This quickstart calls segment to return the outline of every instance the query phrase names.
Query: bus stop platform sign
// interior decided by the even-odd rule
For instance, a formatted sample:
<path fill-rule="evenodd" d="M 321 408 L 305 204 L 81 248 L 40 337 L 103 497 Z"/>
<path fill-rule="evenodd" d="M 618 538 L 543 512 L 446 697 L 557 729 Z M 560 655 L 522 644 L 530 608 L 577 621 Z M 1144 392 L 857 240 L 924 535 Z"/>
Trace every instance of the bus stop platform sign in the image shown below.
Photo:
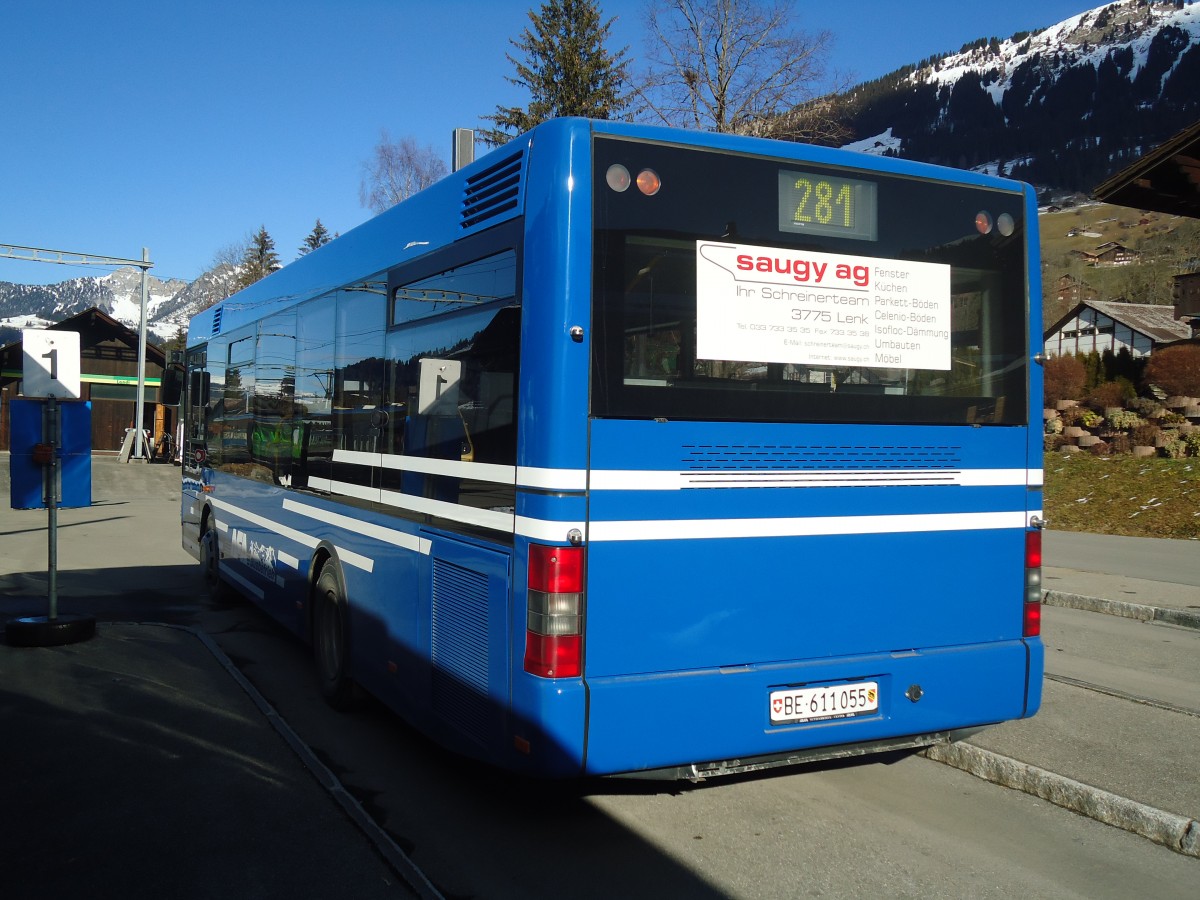
<path fill-rule="evenodd" d="M 48 399 L 14 398 L 10 405 L 11 438 L 10 445 L 10 495 L 12 509 L 44 509 L 48 506 L 44 488 L 46 461 L 40 457 L 47 452 L 49 443 L 44 431 Z M 56 402 L 59 426 L 53 450 L 57 457 L 59 482 L 57 495 L 59 508 L 91 506 L 91 401 L 68 400 Z"/>

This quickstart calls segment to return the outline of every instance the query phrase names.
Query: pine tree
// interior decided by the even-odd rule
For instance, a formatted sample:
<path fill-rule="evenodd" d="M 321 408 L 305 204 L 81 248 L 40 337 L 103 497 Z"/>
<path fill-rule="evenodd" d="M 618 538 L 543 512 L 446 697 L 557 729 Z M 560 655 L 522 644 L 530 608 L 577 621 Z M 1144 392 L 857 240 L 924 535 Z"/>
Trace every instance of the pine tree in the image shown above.
<path fill-rule="evenodd" d="M 305 239 L 299 250 L 300 255 L 305 255 L 323 246 L 328 243 L 333 239 L 328 230 L 321 222 L 318 218 L 312 231 Z"/>
<path fill-rule="evenodd" d="M 625 48 L 611 54 L 606 48 L 613 19 L 603 22 L 597 3 L 592 0 L 547 0 L 538 12 L 528 11 L 531 26 L 525 28 L 519 40 L 510 40 L 511 44 L 524 54 L 523 61 L 507 53 L 517 75 L 507 78 L 508 82 L 528 89 L 531 101 L 527 107 L 497 107 L 495 115 L 483 117 L 497 126 L 493 129 L 480 131 L 480 139 L 490 145 L 498 145 L 546 120 L 566 116 L 608 119 L 620 113 L 630 101 L 620 94 L 628 76 Z"/>
<path fill-rule="evenodd" d="M 240 264 L 241 270 L 238 280 L 238 289 L 246 287 L 267 276 L 281 267 L 280 261 L 275 249 L 275 243 L 263 225 L 251 238 Z"/>

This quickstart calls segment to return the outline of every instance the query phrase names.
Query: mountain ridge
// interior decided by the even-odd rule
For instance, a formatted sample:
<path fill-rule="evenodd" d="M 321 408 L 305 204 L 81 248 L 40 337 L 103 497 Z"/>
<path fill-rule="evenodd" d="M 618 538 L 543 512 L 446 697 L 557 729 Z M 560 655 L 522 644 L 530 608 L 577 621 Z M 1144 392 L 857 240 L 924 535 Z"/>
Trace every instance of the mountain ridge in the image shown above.
<path fill-rule="evenodd" d="M 1103 179 L 1200 118 L 1200 6 L 1182 1 L 1118 0 L 1078 14 L 1040 31 L 1020 32 L 1007 39 L 977 38 L 955 53 L 931 57 L 855 87 L 839 97 L 840 108 L 856 139 L 849 148 L 964 168 L 994 171 L 1050 188 L 1087 193 Z"/>

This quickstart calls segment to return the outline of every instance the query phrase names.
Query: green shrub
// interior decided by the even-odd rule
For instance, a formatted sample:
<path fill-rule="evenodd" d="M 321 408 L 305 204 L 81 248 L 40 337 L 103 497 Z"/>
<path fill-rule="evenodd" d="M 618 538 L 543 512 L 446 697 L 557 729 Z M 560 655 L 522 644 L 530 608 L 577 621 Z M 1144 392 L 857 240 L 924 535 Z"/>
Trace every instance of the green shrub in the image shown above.
<path fill-rule="evenodd" d="M 1146 418 L 1158 418 L 1164 411 L 1161 403 L 1157 400 L 1153 398 L 1136 397 L 1127 401 L 1125 405 L 1128 409 Z"/>
<path fill-rule="evenodd" d="M 1172 439 L 1159 448 L 1160 455 L 1172 459 L 1179 459 L 1184 457 L 1187 452 L 1187 446 L 1183 440 L 1177 439 Z"/>
<path fill-rule="evenodd" d="M 1109 426 L 1116 430 L 1127 431 L 1140 425 L 1144 422 L 1137 413 L 1127 410 L 1119 410 L 1105 417 Z"/>
<path fill-rule="evenodd" d="M 1060 434 L 1046 434 L 1044 437 L 1044 448 L 1045 452 L 1053 452 L 1058 450 L 1063 446 L 1070 442 Z"/>
<path fill-rule="evenodd" d="M 1080 425 L 1087 410 L 1082 407 L 1070 407 L 1059 411 L 1059 417 L 1065 426 L 1071 426 Z"/>

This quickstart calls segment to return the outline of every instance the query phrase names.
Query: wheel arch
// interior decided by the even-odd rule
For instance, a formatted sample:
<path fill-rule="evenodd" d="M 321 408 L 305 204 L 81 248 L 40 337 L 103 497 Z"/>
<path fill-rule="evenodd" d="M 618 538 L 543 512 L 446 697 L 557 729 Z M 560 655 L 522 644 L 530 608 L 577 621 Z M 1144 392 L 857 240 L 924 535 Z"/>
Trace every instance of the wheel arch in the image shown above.
<path fill-rule="evenodd" d="M 316 613 L 314 600 L 318 581 L 326 566 L 332 565 L 342 591 L 343 598 L 349 606 L 349 599 L 343 566 L 333 545 L 322 540 L 313 551 L 308 569 L 306 592 L 306 610 L 304 621 L 307 639 L 311 642 L 314 628 L 314 618 Z"/>

